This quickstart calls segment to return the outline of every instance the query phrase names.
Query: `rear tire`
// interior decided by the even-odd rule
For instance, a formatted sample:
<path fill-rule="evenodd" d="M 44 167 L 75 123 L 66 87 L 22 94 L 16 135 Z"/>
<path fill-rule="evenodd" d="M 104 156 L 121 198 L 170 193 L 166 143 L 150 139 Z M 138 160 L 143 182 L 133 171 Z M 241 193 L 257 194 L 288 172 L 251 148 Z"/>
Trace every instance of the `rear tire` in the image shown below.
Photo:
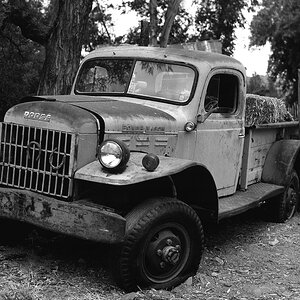
<path fill-rule="evenodd" d="M 273 200 L 269 204 L 268 209 L 269 207 L 271 217 L 273 222 L 283 223 L 292 218 L 296 212 L 298 208 L 299 202 L 299 178 L 295 170 L 293 170 L 290 175 L 290 179 L 287 185 L 286 185 L 284 193 L 279 196 L 275 199 L 275 204 Z"/>
<path fill-rule="evenodd" d="M 186 204 L 176 199 L 163 198 L 152 199 L 145 202 L 133 209 L 126 217 L 127 222 L 125 239 L 121 246 L 114 261 L 114 270 L 115 278 L 120 286 L 129 292 L 137 289 L 137 287 L 152 287 L 158 289 L 169 289 L 178 285 L 197 272 L 203 250 L 204 238 L 202 226 L 200 219 L 192 208 Z"/>

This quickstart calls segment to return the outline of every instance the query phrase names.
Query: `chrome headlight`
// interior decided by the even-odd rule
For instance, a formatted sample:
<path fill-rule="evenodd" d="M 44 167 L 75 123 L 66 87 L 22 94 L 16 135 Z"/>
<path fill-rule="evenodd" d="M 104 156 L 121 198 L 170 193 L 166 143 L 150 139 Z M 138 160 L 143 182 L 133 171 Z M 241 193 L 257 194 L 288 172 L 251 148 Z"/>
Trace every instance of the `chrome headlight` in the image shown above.
<path fill-rule="evenodd" d="M 112 171 L 121 171 L 125 168 L 130 156 L 130 152 L 125 143 L 121 141 L 112 139 L 103 142 L 100 146 L 98 152 L 98 159 L 102 166 L 106 169 L 108 169 Z"/>

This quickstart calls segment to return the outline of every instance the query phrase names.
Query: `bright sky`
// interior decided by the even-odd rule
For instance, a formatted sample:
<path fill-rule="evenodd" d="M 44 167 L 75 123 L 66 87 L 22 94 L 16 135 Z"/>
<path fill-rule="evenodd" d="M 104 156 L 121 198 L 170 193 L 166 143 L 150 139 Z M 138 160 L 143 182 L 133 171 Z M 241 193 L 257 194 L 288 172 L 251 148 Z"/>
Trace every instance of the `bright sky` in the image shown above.
<path fill-rule="evenodd" d="M 233 57 L 237 59 L 243 63 L 247 70 L 247 76 L 251 76 L 255 73 L 262 75 L 266 75 L 269 55 L 270 55 L 270 46 L 268 45 L 258 48 L 249 49 L 249 35 L 250 33 L 249 28 L 252 18 L 252 14 L 246 12 L 245 15 L 247 22 L 244 29 L 240 28 L 236 30 L 236 35 L 237 37 L 235 49 Z M 129 12 L 126 14 L 119 14 L 114 11 L 113 14 L 113 21 L 115 25 L 115 35 L 121 35 L 126 33 L 130 27 L 138 25 L 138 20 L 136 16 L 133 12 Z M 183 4 L 187 7 L 191 7 L 191 0 L 184 0 Z"/>
<path fill-rule="evenodd" d="M 251 76 L 255 73 L 262 75 L 266 75 L 268 63 L 270 52 L 270 46 L 271 45 L 267 44 L 263 47 L 256 47 L 249 49 L 249 38 L 250 32 L 249 28 L 251 21 L 252 15 L 246 12 L 245 15 L 247 22 L 244 29 L 239 27 L 236 31 L 236 35 L 237 37 L 235 49 L 233 57 L 241 61 L 247 70 L 247 76 Z"/>

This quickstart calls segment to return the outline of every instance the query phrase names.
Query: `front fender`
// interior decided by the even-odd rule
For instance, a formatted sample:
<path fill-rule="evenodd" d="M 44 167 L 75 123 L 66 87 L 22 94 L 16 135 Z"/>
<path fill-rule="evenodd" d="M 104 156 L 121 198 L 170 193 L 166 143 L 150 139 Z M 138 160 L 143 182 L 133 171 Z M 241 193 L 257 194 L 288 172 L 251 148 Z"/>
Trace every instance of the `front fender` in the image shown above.
<path fill-rule="evenodd" d="M 218 211 L 218 199 L 216 186 L 213 177 L 207 168 L 203 165 L 190 160 L 175 158 L 171 157 L 159 156 L 160 162 L 156 170 L 152 172 L 147 171 L 142 164 L 142 159 L 146 154 L 132 151 L 130 159 L 125 170 L 119 174 L 113 174 L 103 169 L 97 159 L 76 171 L 75 175 L 75 179 L 98 183 L 120 186 L 127 186 L 153 180 L 153 185 L 151 188 L 156 189 L 160 178 L 164 178 L 168 177 L 172 183 L 174 191 L 174 195 L 194 208 L 203 219 L 217 221 Z M 160 183 L 165 184 L 163 181 Z"/>
<path fill-rule="evenodd" d="M 292 169 L 295 169 L 299 176 L 300 166 L 297 162 L 297 159 L 299 155 L 300 145 L 300 140 L 281 140 L 274 143 L 270 149 L 267 155 L 264 166 L 262 174 L 262 181 L 279 185 L 286 185 L 288 182 Z"/>
<path fill-rule="evenodd" d="M 113 185 L 129 185 L 138 183 L 150 180 L 173 175 L 178 173 L 184 170 L 197 165 L 195 162 L 188 160 L 169 157 L 159 156 L 160 163 L 156 170 L 152 172 L 147 171 L 142 164 L 142 160 L 146 153 L 132 152 L 128 163 L 126 169 L 122 173 L 116 174 L 106 171 L 101 165 L 98 160 L 96 160 L 86 165 L 75 172 L 75 179 L 77 179 L 99 183 L 103 183 Z"/>

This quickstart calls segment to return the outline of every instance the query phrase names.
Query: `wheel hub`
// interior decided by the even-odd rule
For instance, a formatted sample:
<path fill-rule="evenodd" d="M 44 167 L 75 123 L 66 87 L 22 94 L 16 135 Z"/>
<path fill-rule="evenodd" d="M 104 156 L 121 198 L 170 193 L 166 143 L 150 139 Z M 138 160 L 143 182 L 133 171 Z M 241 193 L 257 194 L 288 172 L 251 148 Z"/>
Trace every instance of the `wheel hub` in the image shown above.
<path fill-rule="evenodd" d="M 149 263 L 150 263 L 151 267 L 157 271 L 161 272 L 162 270 L 166 271 L 166 270 L 170 269 L 180 262 L 181 254 L 181 244 L 180 239 L 169 230 L 165 230 L 158 233 L 156 237 L 150 244 L 146 255 Z"/>
<path fill-rule="evenodd" d="M 174 265 L 179 261 L 180 257 L 180 250 L 181 250 L 179 245 L 174 246 L 169 246 L 165 247 L 162 251 L 162 257 L 164 261 L 172 264 L 173 265 Z"/>

